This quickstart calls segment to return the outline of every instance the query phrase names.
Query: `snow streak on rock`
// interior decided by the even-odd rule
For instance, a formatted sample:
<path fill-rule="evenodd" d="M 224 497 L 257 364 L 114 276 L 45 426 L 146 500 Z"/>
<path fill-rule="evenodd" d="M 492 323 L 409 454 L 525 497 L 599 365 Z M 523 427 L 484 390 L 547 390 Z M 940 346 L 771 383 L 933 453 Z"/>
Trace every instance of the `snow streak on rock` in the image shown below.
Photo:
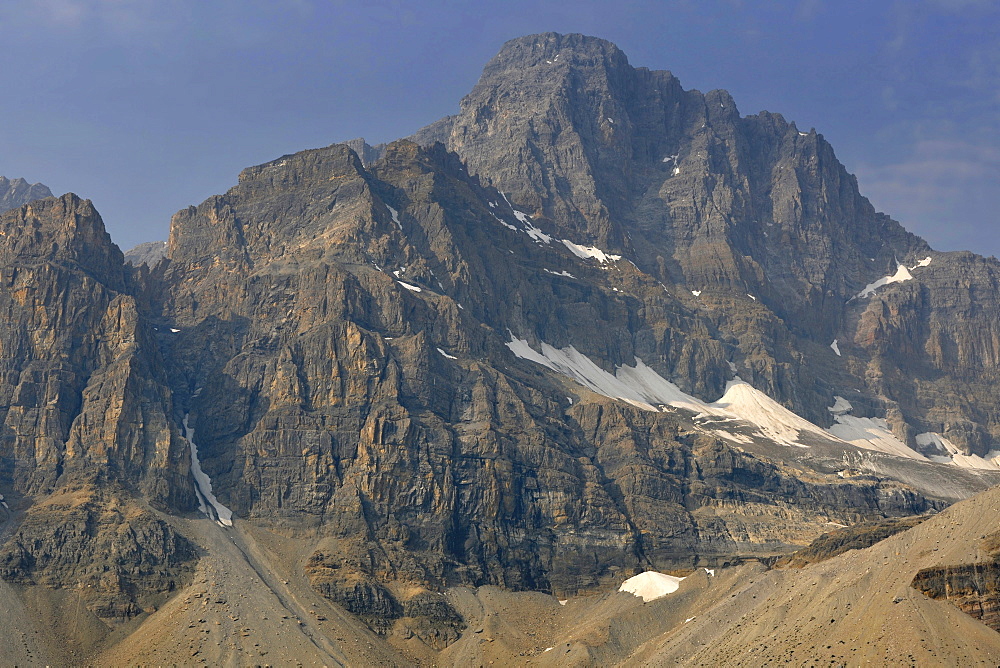
<path fill-rule="evenodd" d="M 617 261 L 621 259 L 620 255 L 609 254 L 598 248 L 579 245 L 565 239 L 561 241 L 573 254 L 582 259 L 595 258 L 602 264 L 613 261 Z"/>
<path fill-rule="evenodd" d="M 516 356 L 535 362 L 575 380 L 591 390 L 601 395 L 622 400 L 645 410 L 656 411 L 660 405 L 683 409 L 696 413 L 695 420 L 712 419 L 713 426 L 717 427 L 719 418 L 749 422 L 765 437 L 786 445 L 801 445 L 798 440 L 800 431 L 807 431 L 824 438 L 830 438 L 824 430 L 794 413 L 739 378 L 729 382 L 722 398 L 715 403 L 709 404 L 683 392 L 679 387 L 661 376 L 636 357 L 634 367 L 619 366 L 613 374 L 601 368 L 591 360 L 571 346 L 559 350 L 543 342 L 540 353 L 531 348 L 527 341 L 513 338 L 506 344 Z M 715 428 L 708 431 L 732 440 L 747 441 L 746 437 Z"/>
<path fill-rule="evenodd" d="M 194 440 L 194 430 L 189 427 L 187 414 L 183 420 L 184 435 L 190 446 L 192 476 L 195 480 L 200 511 L 207 516 L 214 519 L 222 526 L 232 526 L 232 511 L 218 501 L 213 492 L 211 479 L 201 468 L 197 447 Z"/>

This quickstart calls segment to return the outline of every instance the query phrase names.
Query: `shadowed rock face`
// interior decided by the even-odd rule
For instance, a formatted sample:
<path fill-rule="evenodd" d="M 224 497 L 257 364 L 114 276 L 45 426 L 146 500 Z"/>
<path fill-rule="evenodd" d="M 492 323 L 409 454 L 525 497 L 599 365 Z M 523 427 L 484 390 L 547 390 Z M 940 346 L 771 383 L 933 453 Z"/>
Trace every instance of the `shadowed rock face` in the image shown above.
<path fill-rule="evenodd" d="M 613 45 L 593 38 L 549 34 L 511 41 L 489 65 L 458 115 L 375 151 L 361 141 L 298 153 L 244 170 L 236 187 L 173 216 L 165 261 L 132 270 L 109 239 L 92 205 L 71 195 L 34 202 L 0 217 L 0 304 L 11 325 L 0 332 L 0 491 L 14 500 L 0 574 L 16 582 L 67 583 L 119 533 L 127 534 L 120 589 L 106 589 L 94 606 L 114 618 L 142 608 L 141 591 L 161 591 L 182 576 L 194 553 L 146 504 L 171 513 L 195 509 L 188 450 L 177 428 L 186 414 L 217 497 L 238 516 L 313 540 L 305 571 L 314 588 L 384 631 L 403 625 L 428 643 L 448 644 L 462 625 L 429 588 L 469 583 L 569 593 L 614 583 L 637 570 L 713 565 L 785 553 L 839 524 L 925 513 L 995 482 L 997 477 L 911 461 L 903 484 L 888 477 L 900 469 L 814 434 L 810 449 L 770 443 L 744 422 L 621 401 L 514 353 L 506 344 L 516 337 L 537 350 L 560 351 L 597 374 L 644 363 L 691 395 L 714 402 L 737 375 L 801 415 L 828 426 L 835 396 L 849 397 L 856 415 L 887 417 L 897 437 L 914 447 L 916 433 L 936 431 L 969 452 L 988 453 L 999 428 L 991 385 L 997 360 L 995 262 L 967 254 L 938 254 L 869 205 L 819 134 L 801 132 L 775 114 L 740 117 L 727 93 L 684 91 L 669 73 L 634 69 Z M 914 276 L 858 298 L 866 285 L 896 272 L 897 257 Z M 850 460 L 864 475 L 840 476 Z M 64 520 L 80 531 L 52 532 Z M 101 490 L 77 503 L 81 489 Z"/>
<path fill-rule="evenodd" d="M 944 599 L 996 631 L 1000 631 L 1000 565 L 996 562 L 990 562 L 924 569 L 917 573 L 912 582 L 912 586 L 931 598 Z"/>

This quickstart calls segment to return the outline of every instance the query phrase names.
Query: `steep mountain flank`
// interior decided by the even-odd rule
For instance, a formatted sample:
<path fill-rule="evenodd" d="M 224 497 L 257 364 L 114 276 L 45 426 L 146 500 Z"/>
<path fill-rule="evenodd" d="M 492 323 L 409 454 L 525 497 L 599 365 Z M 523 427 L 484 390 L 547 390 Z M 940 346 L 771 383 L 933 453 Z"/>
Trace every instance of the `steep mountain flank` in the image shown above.
<path fill-rule="evenodd" d="M 393 620 L 404 613 L 392 585 L 488 584 L 572 593 L 648 565 L 691 565 L 783 551 L 818 534 L 832 516 L 846 522 L 923 512 L 940 505 L 883 478 L 809 474 L 759 459 L 696 427 L 686 411 L 659 412 L 619 402 L 517 359 L 508 343 L 522 332 L 563 345 L 572 344 L 606 364 L 666 359 L 666 368 L 716 368 L 715 375 L 685 383 L 707 393 L 726 379 L 724 348 L 712 337 L 712 325 L 629 263 L 580 257 L 565 244 L 534 237 L 529 220 L 469 174 L 452 153 L 398 141 L 369 170 L 342 144 L 296 154 L 244 171 L 236 188 L 174 217 L 167 264 L 154 271 L 150 293 L 161 297 L 159 320 L 176 398 L 197 434 L 200 456 L 222 501 L 241 517 L 315 529 L 319 542 L 307 570 L 317 588 L 367 619 Z"/>
<path fill-rule="evenodd" d="M 926 243 L 871 207 L 821 134 L 801 131 L 775 113 L 742 117 L 726 91 L 685 91 L 669 72 L 633 68 L 615 45 L 589 36 L 548 33 L 511 40 L 488 65 L 477 85 L 462 101 L 461 111 L 413 135 L 420 144 L 441 141 L 533 218 L 541 230 L 623 254 L 713 323 L 742 377 L 812 421 L 828 426 L 834 393 L 851 398 L 859 416 L 887 418 L 896 437 L 917 450 L 916 433 L 948 431 L 945 437 L 958 451 L 986 456 L 1000 431 L 985 391 L 995 372 L 993 334 L 996 261 L 962 255 L 930 253 Z M 914 283 L 899 282 L 857 297 L 880 278 L 896 275 L 904 262 Z M 986 329 L 966 325 L 982 308 Z M 705 368 L 694 368 L 690 377 L 704 376 Z M 678 383 L 688 374 L 673 372 Z M 927 452 L 947 456 L 944 448 Z M 962 297 L 951 293 L 960 284 Z"/>
<path fill-rule="evenodd" d="M 113 245 L 90 202 L 67 195 L 35 201 L 0 216 L 0 306 L 6 318 L 0 337 L 0 484 L 4 497 L 5 543 L 0 550 L 0 577 L 17 583 L 40 583 L 54 588 L 85 585 L 85 603 L 101 617 L 127 618 L 139 613 L 149 595 L 172 589 L 180 566 L 194 556 L 184 539 L 143 507 L 144 502 L 175 510 L 192 507 L 186 448 L 172 424 L 169 398 L 154 336 L 139 314 L 120 251 Z"/>

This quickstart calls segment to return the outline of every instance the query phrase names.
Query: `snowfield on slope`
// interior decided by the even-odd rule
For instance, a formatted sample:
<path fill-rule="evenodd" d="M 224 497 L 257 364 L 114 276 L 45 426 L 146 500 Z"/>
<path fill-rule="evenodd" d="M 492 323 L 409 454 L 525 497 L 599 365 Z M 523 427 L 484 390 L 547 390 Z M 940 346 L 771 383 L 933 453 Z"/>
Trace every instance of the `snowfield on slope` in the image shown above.
<path fill-rule="evenodd" d="M 538 353 L 526 341 L 512 336 L 512 340 L 505 345 L 517 356 L 534 362 L 575 380 L 596 393 L 612 398 L 619 399 L 648 411 L 660 411 L 662 406 L 689 410 L 697 414 L 695 419 L 716 418 L 741 420 L 755 425 L 765 437 L 786 445 L 801 445 L 798 441 L 799 430 L 804 430 L 825 438 L 831 438 L 826 431 L 797 415 L 738 377 L 728 383 L 724 395 L 717 401 L 710 404 L 684 392 L 676 385 L 662 377 L 636 356 L 634 366 L 618 366 L 613 374 L 604 370 L 572 346 L 559 349 L 543 342 Z M 714 433 L 735 440 L 744 440 L 717 429 Z"/>
<path fill-rule="evenodd" d="M 653 571 L 647 571 L 628 579 L 621 585 L 618 591 L 630 593 L 646 602 L 656 600 L 677 591 L 680 584 L 685 578 L 673 576 Z"/>
<path fill-rule="evenodd" d="M 708 403 L 684 392 L 636 357 L 634 366 L 618 366 L 613 374 L 603 369 L 573 346 L 558 349 L 542 341 L 540 352 L 533 349 L 526 339 L 518 339 L 511 333 L 511 340 L 505 344 L 517 357 L 531 361 L 574 380 L 597 394 L 621 400 L 647 411 L 683 409 L 696 413 L 694 420 L 704 431 L 735 442 L 748 443 L 750 437 L 721 428 L 720 422 L 739 421 L 751 424 L 760 435 L 782 445 L 808 447 L 800 441 L 802 432 L 832 441 L 907 459 L 953 465 L 971 469 L 1000 470 L 1000 451 L 991 452 L 986 458 L 964 454 L 937 434 L 920 434 L 918 444 L 934 443 L 942 452 L 941 456 L 926 457 L 896 438 L 886 420 L 882 418 L 857 417 L 849 414 L 853 407 L 845 398 L 836 395 L 834 405 L 828 408 L 836 422 L 827 430 L 796 414 L 737 376 L 727 383 L 725 392 L 719 400 Z"/>

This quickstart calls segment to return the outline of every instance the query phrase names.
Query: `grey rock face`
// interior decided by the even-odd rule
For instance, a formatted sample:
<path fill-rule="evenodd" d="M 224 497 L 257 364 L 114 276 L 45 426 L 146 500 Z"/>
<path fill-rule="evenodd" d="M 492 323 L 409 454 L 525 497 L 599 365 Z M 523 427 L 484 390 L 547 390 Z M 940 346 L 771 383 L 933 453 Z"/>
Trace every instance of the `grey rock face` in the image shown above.
<path fill-rule="evenodd" d="M 143 265 L 151 267 L 155 266 L 160 260 L 166 258 L 167 246 L 167 242 L 163 241 L 154 241 L 139 244 L 124 253 L 124 258 L 127 263 L 135 267 Z"/>
<path fill-rule="evenodd" d="M 990 300 L 996 261 L 979 258 L 975 269 L 955 255 L 936 255 L 932 266 L 919 268 L 914 282 L 889 285 L 867 299 L 854 298 L 865 286 L 929 255 L 928 245 L 870 205 L 820 134 L 802 131 L 769 111 L 742 118 L 726 91 L 685 91 L 669 72 L 633 68 L 616 46 L 597 38 L 549 33 L 511 40 L 486 67 L 479 83 L 462 102 L 461 111 L 413 135 L 420 144 L 441 141 L 536 220 L 544 230 L 626 254 L 645 273 L 677 289 L 675 294 L 700 293 L 682 301 L 711 322 L 742 377 L 815 422 L 829 425 L 832 396 L 853 394 L 868 416 L 889 417 L 898 436 L 916 448 L 914 433 L 946 429 L 959 447 L 982 455 L 999 434 L 996 423 L 971 404 L 992 405 L 984 389 L 993 371 L 992 315 L 982 329 L 970 325 L 972 302 L 949 314 L 931 315 L 957 299 L 939 281 L 963 286 L 962 300 Z M 897 294 L 923 291 L 925 303 L 907 305 L 908 324 L 891 327 L 873 323 Z M 920 336 L 903 347 L 869 343 L 870 327 L 895 336 Z M 930 349 L 964 350 L 959 373 L 954 358 L 945 363 L 921 360 Z M 684 372 L 672 367 L 670 376 L 684 384 L 707 374 L 703 364 Z M 870 363 L 893 374 L 892 388 L 867 371 Z M 832 341 L 848 342 L 841 358 L 829 347 Z M 917 378 L 928 378 L 934 368 L 933 392 Z M 922 322 L 935 321 L 933 336 Z M 984 304 L 983 314 L 998 312 Z"/>
<path fill-rule="evenodd" d="M 19 207 L 28 202 L 54 196 L 48 187 L 40 183 L 30 184 L 23 178 L 9 179 L 0 175 L 0 213 Z"/>
<path fill-rule="evenodd" d="M 352 149 L 358 156 L 365 167 L 369 166 L 381 157 L 385 149 L 384 143 L 374 147 L 366 142 L 364 138 L 356 138 L 343 143 Z"/>
<path fill-rule="evenodd" d="M 506 227 L 519 221 L 496 190 L 486 188 L 446 151 L 399 141 L 368 171 L 345 145 L 304 152 L 244 171 L 236 188 L 174 217 L 168 263 L 151 276 L 161 297 L 159 322 L 179 330 L 165 349 L 176 399 L 192 417 L 203 461 L 223 501 L 241 516 L 316 526 L 338 546 L 335 555 L 319 549 L 312 571 L 316 588 L 369 618 L 392 619 L 401 613 L 383 582 L 495 584 L 573 593 L 648 565 L 712 563 L 734 559 L 748 549 L 782 551 L 819 517 L 869 518 L 918 513 L 940 506 L 908 488 L 873 477 L 808 484 L 780 466 L 692 432 L 690 422 L 562 387 L 531 363 L 514 359 L 504 344 L 512 332 L 580 348 L 600 361 L 634 361 L 636 353 L 703 376 L 693 384 L 705 391 L 725 378 L 725 350 L 712 335 L 712 324 L 629 264 L 613 271 L 580 261 L 562 245 L 540 244 Z"/>

